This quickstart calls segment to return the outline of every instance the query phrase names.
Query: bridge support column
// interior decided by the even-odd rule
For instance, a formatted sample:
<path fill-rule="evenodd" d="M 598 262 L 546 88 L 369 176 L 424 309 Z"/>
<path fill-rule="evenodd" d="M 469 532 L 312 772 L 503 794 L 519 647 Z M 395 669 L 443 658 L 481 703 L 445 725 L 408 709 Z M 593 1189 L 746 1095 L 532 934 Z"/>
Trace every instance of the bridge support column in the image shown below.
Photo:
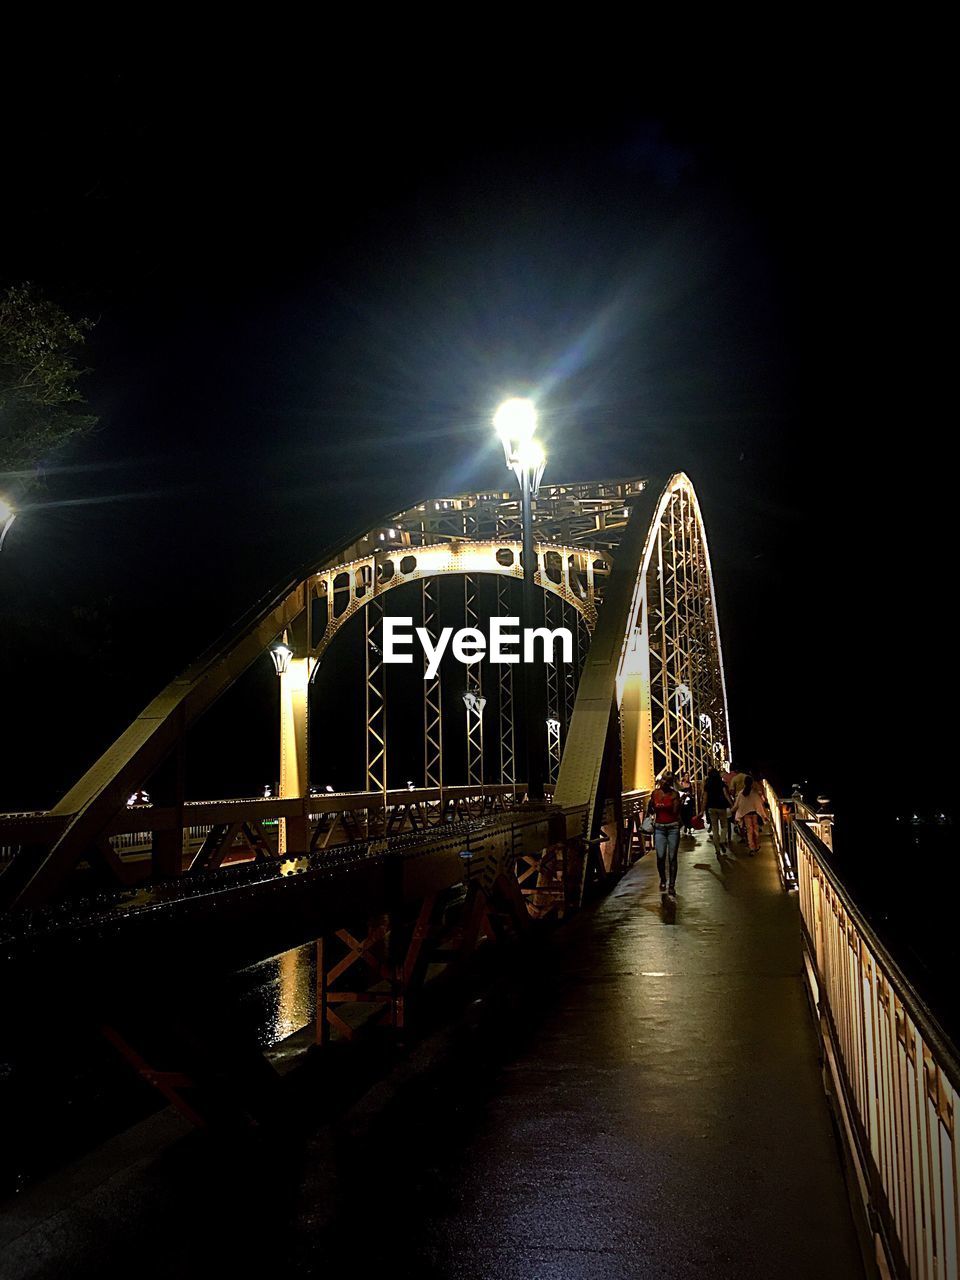
<path fill-rule="evenodd" d="M 312 658 L 291 658 L 287 669 L 280 678 L 280 799 L 302 799 L 303 811 L 295 817 L 281 817 L 279 825 L 279 853 L 309 850 L 310 841 L 306 808 L 309 795 L 309 713 L 308 700 Z"/>
<path fill-rule="evenodd" d="M 653 732 L 650 677 L 649 636 L 646 599 L 643 598 L 624 652 L 619 682 L 623 759 L 623 791 L 652 790 L 655 783 L 653 753 Z"/>

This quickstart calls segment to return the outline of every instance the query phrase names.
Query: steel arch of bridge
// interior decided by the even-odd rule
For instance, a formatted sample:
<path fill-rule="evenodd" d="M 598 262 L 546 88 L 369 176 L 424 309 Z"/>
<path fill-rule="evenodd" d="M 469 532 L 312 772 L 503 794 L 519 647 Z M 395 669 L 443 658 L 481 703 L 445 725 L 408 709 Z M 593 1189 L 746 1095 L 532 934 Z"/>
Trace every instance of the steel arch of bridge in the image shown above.
<path fill-rule="evenodd" d="M 570 821 L 595 834 L 612 800 L 647 789 L 661 768 L 683 766 L 702 777 L 706 764 L 730 757 L 729 727 L 712 572 L 702 518 L 691 482 L 678 472 L 658 495 L 642 480 L 546 487 L 535 511 L 538 575 L 545 604 L 576 611 L 578 652 L 585 650 L 580 682 L 575 691 L 566 673 L 549 672 L 553 702 L 547 710 L 568 726 L 553 799 Z M 281 816 L 287 848 L 308 847 L 307 691 L 321 656 L 347 620 L 364 610 L 368 677 L 368 791 L 386 791 L 386 705 L 372 631 L 390 589 L 419 581 L 426 626 L 436 627 L 436 582 L 444 574 L 464 577 L 466 611 L 477 606 L 469 584 L 480 574 L 494 574 L 500 586 L 522 577 L 516 507 L 507 494 L 478 494 L 420 504 L 340 548 L 256 609 L 222 642 L 166 688 L 50 812 L 0 824 L 0 844 L 16 840 L 29 847 L 16 875 L 3 875 L 7 903 L 27 905 L 51 898 L 78 861 L 97 851 L 110 863 L 109 835 L 130 828 L 125 800 L 167 760 L 179 758 L 190 725 L 287 630 L 297 655 L 281 682 Z M 179 872 L 179 836 L 185 822 L 182 771 L 175 769 L 154 809 L 154 871 Z M 441 693 L 437 683 L 424 689 L 426 785 L 443 787 Z M 501 782 L 517 787 L 511 717 L 511 732 L 501 743 Z M 506 667 L 498 704 L 513 708 L 512 673 Z M 156 856 L 164 840 L 170 847 L 167 865 Z"/>
<path fill-rule="evenodd" d="M 723 769 L 731 754 L 726 689 L 712 569 L 702 517 L 695 492 L 687 476 L 677 474 L 662 492 L 649 528 L 637 580 L 631 619 L 618 674 L 618 695 L 624 715 L 624 773 L 626 790 L 650 787 L 663 770 L 686 770 L 692 778 L 702 779 L 713 764 Z"/>
<path fill-rule="evenodd" d="M 702 516 L 692 483 L 683 472 L 672 475 L 653 505 L 636 505 L 622 537 L 581 678 L 553 801 L 558 805 L 582 812 L 586 832 L 596 836 L 610 789 L 603 776 L 616 732 L 615 748 L 622 761 L 618 770 L 624 794 L 648 791 L 662 770 L 684 768 L 701 781 L 709 764 L 723 765 L 731 755 L 728 710 L 712 570 Z"/>
<path fill-rule="evenodd" d="M 327 604 L 325 621 L 319 629 L 310 624 L 306 648 L 317 663 L 342 627 L 370 602 L 407 583 L 445 576 L 489 574 L 522 582 L 521 543 L 504 540 L 472 541 L 454 538 L 450 543 L 377 551 L 366 557 L 335 564 L 311 576 L 306 583 L 308 603 L 314 599 Z M 597 563 L 606 563 L 606 555 L 578 548 L 546 543 L 537 545 L 536 585 L 581 613 L 590 628 L 597 618 Z"/>

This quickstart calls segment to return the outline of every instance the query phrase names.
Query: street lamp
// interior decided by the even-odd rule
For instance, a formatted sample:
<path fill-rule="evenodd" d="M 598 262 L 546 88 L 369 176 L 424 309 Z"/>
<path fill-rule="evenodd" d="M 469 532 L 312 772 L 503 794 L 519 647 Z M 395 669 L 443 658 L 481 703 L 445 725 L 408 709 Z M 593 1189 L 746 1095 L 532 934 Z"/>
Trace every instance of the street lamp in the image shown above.
<path fill-rule="evenodd" d="M 17 513 L 10 503 L 0 496 L 0 551 L 2 551 L 3 545 L 8 532 L 16 518 Z"/>
<path fill-rule="evenodd" d="M 514 397 L 504 401 L 494 415 L 493 423 L 503 446 L 506 465 L 517 477 L 521 492 L 522 563 L 523 567 L 522 622 L 526 635 L 536 624 L 536 560 L 533 534 L 532 499 L 538 491 L 546 461 L 544 450 L 535 437 L 538 416 L 533 402 L 524 398 Z M 529 665 L 524 663 L 522 671 L 527 750 L 527 793 L 530 800 L 543 800 L 543 759 L 545 752 L 543 737 L 546 719 L 541 703 L 539 683 Z"/>
<path fill-rule="evenodd" d="M 278 641 L 271 647 L 270 652 L 278 676 L 283 676 L 289 668 L 290 661 L 293 656 L 293 651 L 287 641 L 287 634 L 285 630 L 282 639 Z"/>

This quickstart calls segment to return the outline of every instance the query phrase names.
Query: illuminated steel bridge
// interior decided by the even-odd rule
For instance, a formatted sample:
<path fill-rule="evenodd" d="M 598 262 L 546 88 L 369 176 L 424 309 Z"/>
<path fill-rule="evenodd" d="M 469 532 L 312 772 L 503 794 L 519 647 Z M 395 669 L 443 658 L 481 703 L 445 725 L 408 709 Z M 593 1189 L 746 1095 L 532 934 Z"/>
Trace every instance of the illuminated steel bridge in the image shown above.
<path fill-rule="evenodd" d="M 259 859 L 311 851 L 351 839 L 390 836 L 461 816 L 523 806 L 524 779 L 518 775 L 521 698 L 515 665 L 478 663 L 462 667 L 465 698 L 451 697 L 439 674 L 424 680 L 416 734 L 409 734 L 410 714 L 390 715 L 391 670 L 382 658 L 382 621 L 399 589 L 417 584 L 418 624 L 435 640 L 439 627 L 439 583 L 450 578 L 461 596 L 460 624 L 473 628 L 493 615 L 515 616 L 522 569 L 518 502 L 505 493 L 480 493 L 433 500 L 396 514 L 326 557 L 251 615 L 225 640 L 167 686 L 49 813 L 7 817 L 1 842 L 18 850 L 1 883 L 10 908 L 46 904 L 76 882 L 77 867 L 97 866 L 98 886 L 164 879 L 218 868 L 238 845 Z M 535 506 L 536 579 L 546 629 L 568 626 L 576 641 L 574 662 L 546 661 L 535 669 L 545 715 L 545 771 L 554 806 L 565 816 L 563 836 L 593 848 L 603 832 L 604 870 L 623 865 L 629 849 L 631 808 L 624 819 L 622 796 L 634 801 L 666 767 L 703 777 L 709 764 L 729 761 L 730 745 L 721 651 L 708 548 L 695 492 L 686 476 L 677 473 L 662 489 L 641 479 L 543 487 Z M 275 649 L 280 681 L 279 796 L 226 801 L 186 802 L 183 748 L 192 725 L 253 663 Z M 313 794 L 310 785 L 310 685 L 333 644 L 352 644 L 365 671 L 365 772 L 351 794 Z M 419 778 L 409 786 L 413 750 L 423 758 Z M 154 800 L 147 808 L 127 801 L 144 789 Z M 565 886 L 573 902 L 580 901 L 587 865 L 579 884 Z M 457 775 L 449 763 L 451 739 L 458 734 Z"/>
<path fill-rule="evenodd" d="M 493 618 L 517 617 L 524 574 L 520 504 L 504 491 L 433 499 L 394 515 L 332 551 L 255 608 L 221 641 L 166 687 L 50 811 L 0 815 L 0 944 L 4 1026 L 39 1035 L 45 1009 L 94 1027 L 191 1122 L 271 1118 L 278 1085 L 258 1046 L 231 1021 L 239 970 L 310 945 L 315 993 L 311 1037 L 320 1046 L 374 1032 L 402 1033 L 431 982 L 460 972 L 481 941 L 507 941 L 578 910 L 594 888 L 614 884 L 648 849 L 640 818 L 657 775 L 683 769 L 697 786 L 710 766 L 730 762 L 730 730 L 713 577 L 701 513 L 690 479 L 678 472 L 664 484 L 637 479 L 541 487 L 534 509 L 536 625 L 573 634 L 572 662 L 556 653 L 536 664 L 444 662 L 435 675 L 413 645 L 414 671 L 385 662 L 384 617 L 409 616 L 433 645 L 445 625 L 481 629 Z M 953 1044 L 841 884 L 831 863 L 831 820 L 767 786 L 774 856 L 732 894 L 725 868 L 701 863 L 676 931 L 641 937 L 642 912 L 620 913 L 617 926 L 634 951 L 603 977 L 604 1018 L 618 1027 L 671 965 L 691 965 L 695 984 L 673 974 L 675 1031 L 663 1026 L 661 993 L 646 1014 L 669 1052 L 647 1060 L 655 1094 L 710 1076 L 732 1128 L 718 1145 L 723 1176 L 750 1133 L 770 1159 L 775 1249 L 786 1226 L 815 1275 L 853 1275 L 846 1208 L 836 1214 L 839 1170 L 801 1095 L 812 1074 L 795 1037 L 803 973 L 816 1015 L 823 1069 L 849 1160 L 865 1255 L 882 1275 L 956 1277 L 960 1190 L 956 1120 L 960 1069 Z M 198 720 L 257 663 L 274 663 L 279 677 L 278 795 L 188 799 L 187 741 Z M 351 788 L 311 787 L 311 733 L 337 736 L 317 695 L 333 662 L 362 673 L 362 763 Z M 751 1054 L 746 1073 L 766 1054 L 778 1063 L 756 1108 L 730 1073 L 726 1018 Z M 677 910 L 658 899 L 641 866 L 632 873 L 630 893 L 671 927 Z M 584 1081 L 610 1076 L 611 1047 L 579 1038 Z M 521 763 L 542 749 L 546 799 L 530 800 Z M 651 1130 L 658 1154 L 673 1148 L 674 1131 L 657 1136 L 653 1104 L 631 1137 L 639 1148 Z M 809 1204 L 819 1231 L 804 1233 L 805 1213 L 782 1214 L 787 1187 Z M 581 1141 L 589 1148 L 595 1122 L 584 1092 Z M 638 974 L 635 962 L 647 946 L 660 958 Z M 606 1102 L 617 1116 L 637 1085 Z M 782 1259 L 765 1259 L 762 1274 L 781 1270 Z M 218 743 L 224 757 L 244 744 Z"/>

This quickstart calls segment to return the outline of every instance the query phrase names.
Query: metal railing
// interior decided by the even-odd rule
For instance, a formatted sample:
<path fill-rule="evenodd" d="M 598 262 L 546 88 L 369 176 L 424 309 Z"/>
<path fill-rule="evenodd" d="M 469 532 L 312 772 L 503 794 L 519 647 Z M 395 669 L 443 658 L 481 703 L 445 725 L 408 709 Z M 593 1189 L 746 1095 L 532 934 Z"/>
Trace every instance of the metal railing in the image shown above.
<path fill-rule="evenodd" d="M 769 781 L 765 780 L 763 784 L 767 807 L 770 814 L 773 831 L 774 842 L 781 882 L 785 890 L 795 890 L 797 886 L 796 877 L 796 859 L 795 836 L 793 828 L 794 812 L 791 801 L 782 801 L 775 792 Z"/>
<path fill-rule="evenodd" d="M 777 854 L 785 887 L 798 889 L 807 976 L 818 1017 L 824 1054 L 869 1228 L 872 1232 L 879 1274 L 921 1280 L 956 1280 L 960 1267 L 957 1238 L 960 1231 L 960 1152 L 957 1133 L 960 1060 L 947 1035 L 838 878 L 824 834 L 832 836 L 832 822 L 797 799 L 783 801 L 767 786 Z"/>

